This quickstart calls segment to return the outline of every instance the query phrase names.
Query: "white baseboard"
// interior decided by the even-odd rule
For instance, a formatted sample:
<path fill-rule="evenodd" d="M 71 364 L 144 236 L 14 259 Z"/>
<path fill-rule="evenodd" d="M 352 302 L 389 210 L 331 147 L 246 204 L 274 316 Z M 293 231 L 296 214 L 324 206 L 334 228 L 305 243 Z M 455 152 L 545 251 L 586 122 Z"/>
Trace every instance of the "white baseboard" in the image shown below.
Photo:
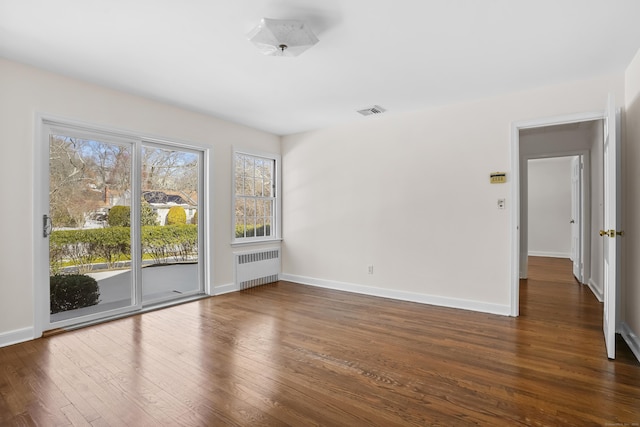
<path fill-rule="evenodd" d="M 587 284 L 590 289 L 597 299 L 601 304 L 604 300 L 604 296 L 602 291 L 600 291 L 598 287 L 592 279 L 590 278 Z"/>
<path fill-rule="evenodd" d="M 235 292 L 240 290 L 239 286 L 234 283 L 230 283 L 230 284 L 215 286 L 213 288 L 213 293 L 210 295 L 215 296 L 220 295 L 228 293 Z"/>
<path fill-rule="evenodd" d="M 3 347 L 27 341 L 34 340 L 34 327 L 29 327 L 13 331 L 2 333 L 0 333 L 0 347 Z"/>
<path fill-rule="evenodd" d="M 565 258 L 570 259 L 572 254 L 568 253 L 554 252 L 540 251 L 529 251 L 527 256 L 540 257 L 562 258 Z"/>
<path fill-rule="evenodd" d="M 511 312 L 510 306 L 487 303 L 475 301 L 421 294 L 417 293 L 379 288 L 355 284 L 313 278 L 288 274 L 281 274 L 279 279 L 306 285 L 373 296 L 426 304 L 451 308 L 461 309 L 486 313 L 509 316 Z"/>
<path fill-rule="evenodd" d="M 629 325 L 623 322 L 621 326 L 621 335 L 639 362 L 640 362 L 640 337 L 633 332 Z"/>

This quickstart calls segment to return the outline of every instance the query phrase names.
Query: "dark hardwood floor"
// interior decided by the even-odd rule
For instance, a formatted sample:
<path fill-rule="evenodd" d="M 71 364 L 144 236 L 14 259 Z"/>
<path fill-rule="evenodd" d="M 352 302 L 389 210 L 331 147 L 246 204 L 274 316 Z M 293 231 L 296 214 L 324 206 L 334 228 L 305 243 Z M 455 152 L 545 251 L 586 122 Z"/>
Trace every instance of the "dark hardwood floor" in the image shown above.
<path fill-rule="evenodd" d="M 282 282 L 247 291 L 210 298 L 0 349 L 0 425 L 185 426 L 323 425 L 334 426 L 501 426 L 593 426 L 640 425 L 640 365 L 621 340 L 616 361 L 607 360 L 601 328 L 602 308 L 587 287 L 575 283 L 568 260 L 533 258 L 530 265 L 530 279 L 521 283 L 521 317 L 513 318 L 369 297 Z"/>

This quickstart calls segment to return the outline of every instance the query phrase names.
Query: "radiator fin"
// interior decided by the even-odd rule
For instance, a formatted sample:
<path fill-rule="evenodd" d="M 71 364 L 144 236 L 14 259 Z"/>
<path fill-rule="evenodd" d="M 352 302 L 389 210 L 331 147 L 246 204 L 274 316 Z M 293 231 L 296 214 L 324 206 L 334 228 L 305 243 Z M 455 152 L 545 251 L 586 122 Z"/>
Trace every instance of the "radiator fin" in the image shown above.
<path fill-rule="evenodd" d="M 267 276 L 259 278 L 246 281 L 240 283 L 240 290 L 244 290 L 263 285 L 276 282 L 279 280 L 277 273 L 276 275 Z"/>
<path fill-rule="evenodd" d="M 276 250 L 271 250 L 267 251 L 257 252 L 238 255 L 238 263 L 241 264 L 252 263 L 272 259 L 279 258 L 279 250 L 275 249 Z"/>
<path fill-rule="evenodd" d="M 255 252 L 235 254 L 235 261 L 236 283 L 239 289 L 243 290 L 275 282 L 279 280 L 280 266 L 280 249 L 270 249 Z"/>

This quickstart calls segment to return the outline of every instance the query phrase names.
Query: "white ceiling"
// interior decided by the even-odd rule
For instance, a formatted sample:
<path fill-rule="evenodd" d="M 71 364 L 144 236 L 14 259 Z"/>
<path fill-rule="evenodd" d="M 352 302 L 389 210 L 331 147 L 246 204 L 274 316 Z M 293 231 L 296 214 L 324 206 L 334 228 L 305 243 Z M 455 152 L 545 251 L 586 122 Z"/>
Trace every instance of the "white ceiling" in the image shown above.
<path fill-rule="evenodd" d="M 355 111 L 378 104 L 392 114 L 569 81 L 623 72 L 640 46 L 640 0 L 201 0 L 0 0 L 0 57 L 21 62 L 283 135 L 352 121 L 373 119 L 358 115 Z M 245 36 L 263 17 L 306 20 L 321 42 L 296 58 L 262 56 Z"/>

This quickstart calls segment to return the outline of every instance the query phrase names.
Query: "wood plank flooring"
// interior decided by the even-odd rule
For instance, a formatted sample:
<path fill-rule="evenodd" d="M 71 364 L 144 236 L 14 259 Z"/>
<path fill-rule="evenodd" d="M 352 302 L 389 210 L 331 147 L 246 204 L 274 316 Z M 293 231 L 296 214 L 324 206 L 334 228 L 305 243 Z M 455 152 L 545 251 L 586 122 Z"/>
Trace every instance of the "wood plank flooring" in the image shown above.
<path fill-rule="evenodd" d="M 621 340 L 617 360 L 607 360 L 601 328 L 602 308 L 588 289 L 574 282 L 568 260 L 532 258 L 529 279 L 521 283 L 521 317 L 513 318 L 416 304 L 327 290 L 282 282 L 243 292 L 219 296 L 0 349 L 0 426 L 27 425 L 155 426 L 162 425 L 207 426 L 467 426 L 590 426 L 640 425 L 640 365 Z"/>

